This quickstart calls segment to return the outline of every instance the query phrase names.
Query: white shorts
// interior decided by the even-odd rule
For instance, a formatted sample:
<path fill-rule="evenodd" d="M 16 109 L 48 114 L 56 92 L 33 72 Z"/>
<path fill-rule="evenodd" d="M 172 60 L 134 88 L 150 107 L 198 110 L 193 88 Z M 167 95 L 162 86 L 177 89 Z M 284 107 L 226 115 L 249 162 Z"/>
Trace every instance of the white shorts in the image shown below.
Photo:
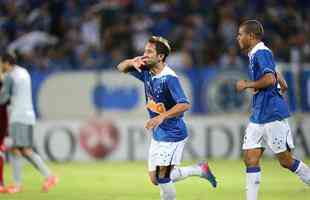
<path fill-rule="evenodd" d="M 169 142 L 157 141 L 152 138 L 149 150 L 148 166 L 148 170 L 150 171 L 154 171 L 156 170 L 156 166 L 180 165 L 182 158 L 183 150 L 186 143 L 187 139 L 177 142 Z"/>
<path fill-rule="evenodd" d="M 268 145 L 275 154 L 277 154 L 294 148 L 293 139 L 292 137 L 290 128 L 287 120 L 285 119 L 286 120 L 276 121 L 264 124 L 257 124 L 250 122 L 247 127 L 246 129 L 246 133 L 244 137 L 243 150 L 258 148 L 264 148 Z"/>

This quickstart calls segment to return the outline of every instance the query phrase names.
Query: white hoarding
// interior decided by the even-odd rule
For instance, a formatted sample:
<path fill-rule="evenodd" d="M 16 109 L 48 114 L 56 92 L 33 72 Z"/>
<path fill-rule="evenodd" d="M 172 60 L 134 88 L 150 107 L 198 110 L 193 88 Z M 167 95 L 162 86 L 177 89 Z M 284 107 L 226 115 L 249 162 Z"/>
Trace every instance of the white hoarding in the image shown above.
<path fill-rule="evenodd" d="M 143 160 L 147 159 L 150 134 L 144 128 L 146 120 L 142 118 L 121 118 L 113 120 L 109 119 L 98 119 L 94 118 L 86 121 L 41 121 L 36 125 L 35 132 L 35 138 L 38 151 L 46 158 L 59 161 L 104 159 L 112 160 Z M 218 158 L 232 159 L 239 158 L 242 154 L 241 145 L 245 128 L 247 124 L 247 118 L 239 115 L 230 116 L 194 118 L 192 117 L 187 120 L 188 127 L 190 135 L 184 154 L 184 159 L 189 160 L 195 159 Z M 295 122 L 291 122 L 296 144 L 295 155 L 299 157 L 310 156 L 310 134 L 306 131 L 310 130 L 310 118 L 304 118 L 301 125 L 298 129 Z M 266 151 L 266 155 L 271 155 L 270 151 Z"/>

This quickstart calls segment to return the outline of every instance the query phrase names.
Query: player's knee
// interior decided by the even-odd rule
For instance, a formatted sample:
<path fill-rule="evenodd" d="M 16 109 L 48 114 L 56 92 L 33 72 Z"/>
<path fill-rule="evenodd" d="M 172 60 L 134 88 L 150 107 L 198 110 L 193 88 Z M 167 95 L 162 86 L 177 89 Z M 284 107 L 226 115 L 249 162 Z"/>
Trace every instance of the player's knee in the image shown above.
<path fill-rule="evenodd" d="M 156 171 L 156 180 L 157 184 L 165 183 L 170 182 L 170 166 L 166 167 L 158 167 Z"/>
<path fill-rule="evenodd" d="M 32 153 L 32 149 L 30 148 L 22 148 L 21 151 L 22 155 L 25 156 L 30 156 Z"/>
<path fill-rule="evenodd" d="M 280 162 L 280 165 L 284 168 L 288 168 L 286 169 L 290 168 L 290 167 L 287 162 Z"/>
<path fill-rule="evenodd" d="M 157 181 L 159 180 L 157 179 L 162 179 L 168 177 L 169 177 L 168 174 L 164 171 L 159 171 L 156 175 Z"/>
<path fill-rule="evenodd" d="M 247 167 L 258 166 L 259 164 L 259 159 L 255 157 L 245 156 L 244 158 L 244 162 Z"/>
<path fill-rule="evenodd" d="M 280 164 L 283 168 L 288 168 L 288 169 L 293 165 L 294 161 L 294 160 L 290 153 L 288 152 L 282 152 L 284 153 L 277 154 L 278 159 Z"/>
<path fill-rule="evenodd" d="M 20 149 L 16 148 L 11 148 L 10 151 L 10 153 L 17 156 L 21 156 L 21 152 Z"/>

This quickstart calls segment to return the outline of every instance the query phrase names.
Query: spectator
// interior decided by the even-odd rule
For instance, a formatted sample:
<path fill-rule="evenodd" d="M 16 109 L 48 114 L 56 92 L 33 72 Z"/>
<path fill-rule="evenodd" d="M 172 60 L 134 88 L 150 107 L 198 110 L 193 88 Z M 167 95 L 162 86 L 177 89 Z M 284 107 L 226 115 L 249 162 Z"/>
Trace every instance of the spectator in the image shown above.
<path fill-rule="evenodd" d="M 124 56 L 128 57 L 141 54 L 147 38 L 153 34 L 165 36 L 169 39 L 180 41 L 168 62 L 177 68 L 183 68 L 189 66 L 224 66 L 231 65 L 236 66 L 242 63 L 236 51 L 231 48 L 235 45 L 236 28 L 242 20 L 255 17 L 262 21 L 268 36 L 268 46 L 272 48 L 278 61 L 298 63 L 310 61 L 310 14 L 309 10 L 310 4 L 306 1 L 259 1 L 255 0 L 232 3 L 222 0 L 194 0 L 190 1 L 178 0 L 141 1 L 137 0 L 91 0 L 87 1 L 77 0 L 62 1 L 58 0 L 49 1 L 39 0 L 32 1 L 24 0 L 1 0 L 0 5 L 0 46 L 2 51 L 8 47 L 19 51 L 20 62 L 27 63 L 30 69 L 36 68 L 40 69 L 53 68 L 62 70 L 92 68 L 109 69 L 111 65 Z M 36 59 L 40 57 L 40 62 Z M 175 61 L 180 58 L 180 62 Z"/>

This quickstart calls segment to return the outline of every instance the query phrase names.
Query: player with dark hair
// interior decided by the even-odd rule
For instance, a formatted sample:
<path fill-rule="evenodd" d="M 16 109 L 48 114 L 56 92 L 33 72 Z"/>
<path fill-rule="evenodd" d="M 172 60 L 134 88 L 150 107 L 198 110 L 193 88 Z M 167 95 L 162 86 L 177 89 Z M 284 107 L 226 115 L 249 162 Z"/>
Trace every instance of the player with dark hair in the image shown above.
<path fill-rule="evenodd" d="M 288 122 L 289 115 L 289 109 L 287 103 L 281 93 L 285 91 L 287 87 L 284 79 L 276 71 L 276 67 L 272 52 L 262 41 L 264 30 L 262 24 L 256 20 L 249 20 L 242 23 L 239 28 L 237 40 L 242 51 L 248 54 L 249 60 L 250 80 L 241 80 L 237 82 L 236 87 L 237 91 L 241 92 L 247 89 L 252 89 L 254 92 L 252 102 L 252 114 L 244 138 L 243 148 L 244 152 L 244 160 L 246 167 L 246 200 L 255 200 L 257 199 L 260 182 L 261 171 L 259 162 L 264 150 L 265 145 L 269 146 L 276 156 L 282 167 L 287 168 L 298 176 L 305 183 L 310 185 L 310 168 L 300 160 L 293 157 L 291 151 L 294 147 L 293 140 Z M 277 88 L 279 82 L 281 89 Z"/>
<path fill-rule="evenodd" d="M 176 195 L 174 182 L 184 179 L 190 176 L 199 176 L 206 179 L 211 183 L 213 187 L 216 187 L 217 183 L 209 167 L 207 162 L 185 167 L 176 167 L 180 164 L 183 151 L 187 138 L 187 130 L 183 118 L 184 112 L 190 109 L 190 104 L 182 88 L 178 77 L 174 71 L 166 65 L 165 60 L 171 50 L 168 41 L 162 37 L 153 36 L 149 40 L 145 47 L 144 54 L 145 55 L 122 61 L 117 67 L 120 72 L 129 73 L 144 83 L 146 100 L 146 107 L 149 113 L 150 117 L 145 126 L 147 129 L 152 131 L 152 137 L 149 152 L 149 159 L 148 163 L 149 171 L 149 175 L 152 183 L 159 186 L 162 200 L 172 200 L 176 199 Z"/>

